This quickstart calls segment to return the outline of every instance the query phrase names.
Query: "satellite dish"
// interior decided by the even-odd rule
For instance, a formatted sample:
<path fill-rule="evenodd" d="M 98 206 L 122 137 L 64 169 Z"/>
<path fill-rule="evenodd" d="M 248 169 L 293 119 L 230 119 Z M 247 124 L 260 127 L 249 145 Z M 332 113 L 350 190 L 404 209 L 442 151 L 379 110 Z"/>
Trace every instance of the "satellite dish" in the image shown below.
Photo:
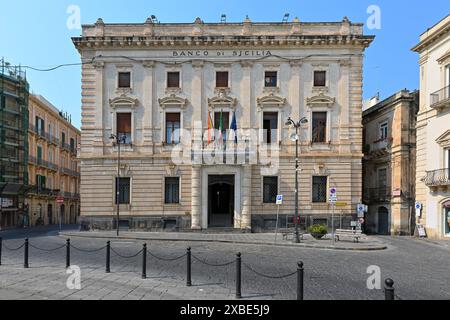
<path fill-rule="evenodd" d="M 290 138 L 291 141 L 298 141 L 299 140 L 299 136 L 298 135 L 294 133 L 294 134 L 291 135 Z"/>

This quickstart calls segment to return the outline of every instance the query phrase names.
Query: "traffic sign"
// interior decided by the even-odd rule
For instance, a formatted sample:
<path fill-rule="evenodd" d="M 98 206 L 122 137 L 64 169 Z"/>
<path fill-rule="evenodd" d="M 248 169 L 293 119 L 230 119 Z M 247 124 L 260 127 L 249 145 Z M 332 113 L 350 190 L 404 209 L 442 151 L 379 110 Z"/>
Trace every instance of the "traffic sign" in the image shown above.
<path fill-rule="evenodd" d="M 277 205 L 281 205 L 283 201 L 283 195 L 277 195 L 276 198 L 276 203 Z"/>
<path fill-rule="evenodd" d="M 64 198 L 60 196 L 58 196 L 56 200 L 57 203 L 59 204 L 63 204 L 64 202 Z"/>
<path fill-rule="evenodd" d="M 365 218 L 359 218 L 359 223 L 362 224 L 363 224 L 365 220 L 363 219 Z"/>

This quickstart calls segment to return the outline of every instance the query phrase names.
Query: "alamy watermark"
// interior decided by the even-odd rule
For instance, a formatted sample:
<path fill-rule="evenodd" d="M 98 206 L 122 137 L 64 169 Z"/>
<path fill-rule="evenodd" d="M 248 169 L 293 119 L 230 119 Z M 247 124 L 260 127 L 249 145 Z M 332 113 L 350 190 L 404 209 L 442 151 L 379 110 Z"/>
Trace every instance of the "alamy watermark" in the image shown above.
<path fill-rule="evenodd" d="M 367 14 L 371 15 L 367 18 L 367 28 L 371 30 L 375 29 L 380 30 L 381 28 L 381 8 L 377 5 L 370 5 L 367 9 Z"/>
<path fill-rule="evenodd" d="M 73 265 L 66 269 L 66 274 L 70 274 L 66 282 L 66 287 L 70 290 L 80 290 L 81 288 L 81 270 L 79 266 Z"/>
<path fill-rule="evenodd" d="M 66 25 L 69 30 L 80 30 L 81 28 L 81 10 L 79 6 L 77 5 L 72 5 L 74 4 L 67 6 L 66 12 L 69 16 L 66 21 Z"/>

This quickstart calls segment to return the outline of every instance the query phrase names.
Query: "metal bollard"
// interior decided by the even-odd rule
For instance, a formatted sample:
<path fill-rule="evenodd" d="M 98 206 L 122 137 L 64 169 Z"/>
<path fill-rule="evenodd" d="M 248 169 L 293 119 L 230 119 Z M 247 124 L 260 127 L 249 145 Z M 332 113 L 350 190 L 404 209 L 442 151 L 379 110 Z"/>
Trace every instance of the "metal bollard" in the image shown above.
<path fill-rule="evenodd" d="M 187 273 L 186 284 L 188 287 L 192 285 L 191 278 L 191 249 L 189 246 L 187 249 Z"/>
<path fill-rule="evenodd" d="M 70 261 L 70 239 L 67 239 L 66 242 L 66 268 L 69 268 L 71 264 Z"/>
<path fill-rule="evenodd" d="M 107 241 L 106 252 L 106 273 L 110 273 L 110 241 Z"/>
<path fill-rule="evenodd" d="M 394 284 L 394 281 L 391 279 L 389 278 L 385 280 L 385 300 L 395 300 L 393 284 Z"/>
<path fill-rule="evenodd" d="M 29 254 L 29 239 L 27 238 L 25 239 L 24 252 L 24 268 L 29 268 L 28 256 Z"/>
<path fill-rule="evenodd" d="M 2 237 L 0 237 L 0 266 L 2 262 Z"/>
<path fill-rule="evenodd" d="M 146 279 L 146 263 L 147 257 L 146 259 L 147 251 L 147 246 L 144 242 L 142 252 L 142 279 Z"/>
<path fill-rule="evenodd" d="M 304 300 L 304 272 L 303 263 L 301 260 L 299 263 L 298 261 L 297 276 L 297 300 Z"/>
<path fill-rule="evenodd" d="M 237 253 L 236 264 L 236 299 L 240 299 L 242 297 L 241 292 L 241 252 Z"/>

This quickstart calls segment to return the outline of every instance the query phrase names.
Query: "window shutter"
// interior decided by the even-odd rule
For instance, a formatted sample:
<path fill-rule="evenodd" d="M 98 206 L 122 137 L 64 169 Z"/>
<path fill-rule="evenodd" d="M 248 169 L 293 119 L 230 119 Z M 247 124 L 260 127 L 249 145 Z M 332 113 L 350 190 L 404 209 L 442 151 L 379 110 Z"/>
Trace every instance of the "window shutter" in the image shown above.
<path fill-rule="evenodd" d="M 117 133 L 130 133 L 131 131 L 131 113 L 117 113 Z"/>
<path fill-rule="evenodd" d="M 314 86 L 318 87 L 327 85 L 326 84 L 326 71 L 315 71 L 314 74 Z"/>
<path fill-rule="evenodd" d="M 180 84 L 180 73 L 178 72 L 168 72 L 167 75 L 167 87 L 172 88 L 179 88 Z"/>
<path fill-rule="evenodd" d="M 216 72 L 216 87 L 219 88 L 227 88 L 228 86 L 228 72 L 227 72 L 219 71 L 221 72 Z"/>

